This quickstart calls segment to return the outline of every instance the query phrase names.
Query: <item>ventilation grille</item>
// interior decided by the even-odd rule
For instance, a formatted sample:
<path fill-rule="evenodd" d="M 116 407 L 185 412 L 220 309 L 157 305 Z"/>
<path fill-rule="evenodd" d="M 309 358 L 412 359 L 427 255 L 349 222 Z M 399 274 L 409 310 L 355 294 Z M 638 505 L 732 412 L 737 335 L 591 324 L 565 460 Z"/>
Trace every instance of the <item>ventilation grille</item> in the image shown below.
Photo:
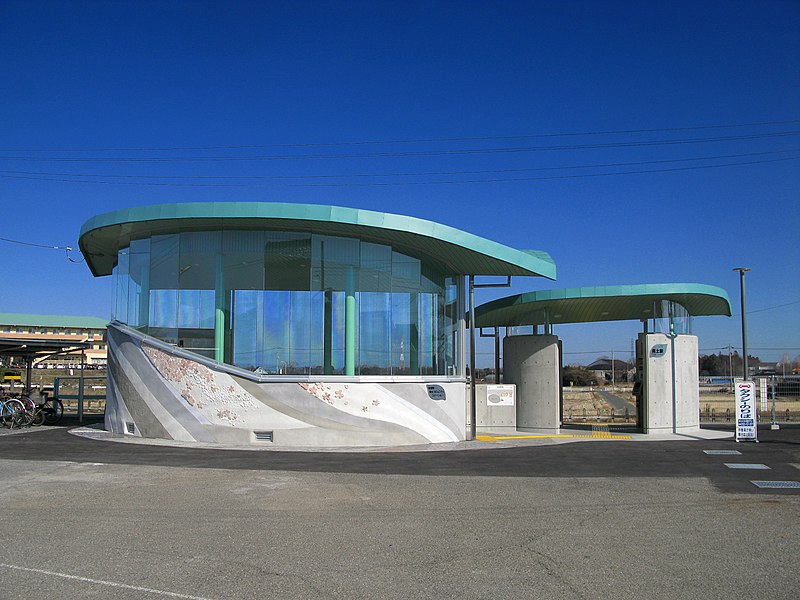
<path fill-rule="evenodd" d="M 253 431 L 256 441 L 273 442 L 273 431 Z"/>
<path fill-rule="evenodd" d="M 125 425 L 126 433 L 131 435 L 135 434 L 135 424 L 132 422 L 126 422 Z"/>
<path fill-rule="evenodd" d="M 760 488 L 769 489 L 800 489 L 800 482 L 796 481 L 750 481 L 755 485 Z"/>

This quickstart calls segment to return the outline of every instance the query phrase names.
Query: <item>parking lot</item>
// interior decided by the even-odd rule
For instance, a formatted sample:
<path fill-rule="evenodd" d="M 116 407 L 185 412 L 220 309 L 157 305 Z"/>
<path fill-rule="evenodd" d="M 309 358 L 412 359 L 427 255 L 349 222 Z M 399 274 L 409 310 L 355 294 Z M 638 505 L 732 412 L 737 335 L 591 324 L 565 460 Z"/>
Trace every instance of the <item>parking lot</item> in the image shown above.
<path fill-rule="evenodd" d="M 800 579 L 800 489 L 759 489 L 751 481 L 799 481 L 800 428 L 760 431 L 761 443 L 735 443 L 731 439 L 682 441 L 584 440 L 573 444 L 542 440 L 517 444 L 475 443 L 467 449 L 445 451 L 332 453 L 229 450 L 116 443 L 78 436 L 59 426 L 0 436 L 0 461 L 3 540 L 0 556 L 1 598 L 259 598 L 275 595 L 286 598 L 487 598 L 510 597 L 539 598 L 719 598 L 735 596 L 794 598 Z M 740 451 L 739 455 L 717 455 L 713 451 Z M 757 469 L 725 465 L 764 465 Z"/>

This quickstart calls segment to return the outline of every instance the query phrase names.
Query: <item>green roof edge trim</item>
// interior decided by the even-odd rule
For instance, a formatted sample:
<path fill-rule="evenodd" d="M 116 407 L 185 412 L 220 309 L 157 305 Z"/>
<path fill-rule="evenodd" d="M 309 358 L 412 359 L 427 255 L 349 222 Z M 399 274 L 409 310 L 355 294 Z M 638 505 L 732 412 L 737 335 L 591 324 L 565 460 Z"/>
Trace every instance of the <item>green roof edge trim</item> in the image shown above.
<path fill-rule="evenodd" d="M 21 326 L 42 327 L 101 329 L 106 329 L 109 320 L 96 317 L 72 316 L 49 315 L 14 313 L 0 313 L 0 324 L 7 325 Z"/>
<path fill-rule="evenodd" d="M 285 221 L 295 228 L 322 226 L 326 232 L 352 236 L 364 235 L 379 238 L 383 235 L 387 240 L 436 258 L 441 258 L 441 250 L 446 248 L 454 269 L 480 266 L 480 272 L 460 272 L 465 275 L 519 275 L 540 276 L 550 279 L 556 279 L 556 264 L 547 252 L 519 250 L 446 225 L 404 215 L 325 205 L 263 202 L 193 202 L 144 206 L 118 210 L 98 215 L 85 222 L 80 231 L 79 246 L 94 276 L 110 275 L 118 247 L 108 240 L 131 235 L 137 225 L 141 227 L 135 234 L 145 235 L 147 223 L 167 224 L 179 221 L 190 222 L 196 227 L 207 221 L 209 226 L 220 225 L 225 221 L 238 221 L 240 229 L 248 226 L 257 227 L 260 221 Z"/>
<path fill-rule="evenodd" d="M 685 307 L 691 316 L 708 316 L 712 315 L 731 316 L 730 300 L 726 291 L 718 287 L 704 284 L 682 283 L 667 283 L 585 287 L 535 291 L 501 298 L 475 307 L 476 325 L 481 327 L 506 326 L 510 321 L 514 321 L 513 326 L 543 324 L 543 311 L 553 308 L 555 313 L 548 315 L 551 324 L 582 322 L 598 322 L 610 320 L 639 320 L 644 316 L 640 309 L 647 302 L 666 300 L 673 301 Z M 558 312 L 571 313 L 573 317 L 562 317 Z"/>

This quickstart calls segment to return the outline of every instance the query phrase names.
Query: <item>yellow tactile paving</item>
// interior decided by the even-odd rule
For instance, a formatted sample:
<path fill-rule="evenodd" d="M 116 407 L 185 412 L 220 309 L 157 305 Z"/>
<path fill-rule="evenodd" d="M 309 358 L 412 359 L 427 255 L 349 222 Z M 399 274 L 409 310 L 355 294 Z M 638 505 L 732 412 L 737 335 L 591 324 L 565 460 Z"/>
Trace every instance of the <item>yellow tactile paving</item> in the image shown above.
<path fill-rule="evenodd" d="M 475 438 L 480 441 L 492 442 L 493 441 L 502 441 L 532 439 L 556 439 L 560 438 L 573 439 L 604 439 L 627 440 L 633 439 L 628 435 L 624 435 L 612 434 L 607 426 L 593 426 L 591 433 L 559 434 L 513 435 L 479 435 Z"/>

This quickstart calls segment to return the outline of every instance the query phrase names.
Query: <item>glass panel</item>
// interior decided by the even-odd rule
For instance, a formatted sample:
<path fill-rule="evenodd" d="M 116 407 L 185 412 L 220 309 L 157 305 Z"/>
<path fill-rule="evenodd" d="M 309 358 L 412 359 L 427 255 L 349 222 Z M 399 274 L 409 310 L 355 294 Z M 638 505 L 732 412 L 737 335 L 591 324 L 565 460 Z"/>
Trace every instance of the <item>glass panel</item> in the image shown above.
<path fill-rule="evenodd" d="M 314 235 L 312 239 L 312 266 L 311 277 L 313 290 L 327 292 L 322 296 L 323 312 L 323 342 L 330 337 L 330 347 L 323 349 L 323 362 L 328 362 L 326 357 L 330 357 L 332 367 L 327 374 L 343 374 L 345 370 L 346 355 L 345 350 L 346 324 L 345 314 L 347 290 L 353 294 L 355 302 L 355 322 L 350 324 L 355 337 L 353 352 L 358 361 L 358 302 L 357 295 L 359 259 L 360 249 L 358 240 Z M 330 300 L 329 312 L 325 311 L 325 296 Z"/>
<path fill-rule="evenodd" d="M 231 355 L 233 364 L 240 367 L 254 371 L 264 364 L 262 348 L 263 342 L 263 301 L 264 297 L 263 292 L 252 290 L 236 290 L 232 291 L 231 310 L 232 350 Z"/>
<path fill-rule="evenodd" d="M 448 277 L 446 281 L 444 315 L 444 344 L 440 351 L 444 358 L 444 374 L 450 376 L 463 376 L 461 365 L 462 361 L 459 353 L 461 349 L 461 319 L 464 312 L 462 277 Z"/>
<path fill-rule="evenodd" d="M 178 293 L 178 301 L 179 307 L 177 325 L 180 328 L 199 329 L 214 329 L 215 317 L 215 295 L 214 290 L 180 290 Z"/>
<path fill-rule="evenodd" d="M 150 303 L 149 312 L 150 334 L 169 343 L 178 344 L 178 304 L 179 238 L 177 234 L 152 236 L 150 247 Z"/>
<path fill-rule="evenodd" d="M 111 316 L 111 321 L 120 320 L 117 316 L 117 297 L 119 285 L 118 266 L 119 265 L 115 265 L 112 269 L 112 291 L 113 297 L 112 296 Z"/>
<path fill-rule="evenodd" d="M 228 230 L 223 233 L 223 263 L 224 275 L 223 279 L 227 290 L 259 290 L 264 289 L 264 231 L 248 231 Z"/>
<path fill-rule="evenodd" d="M 412 301 L 416 303 L 416 294 L 397 292 L 391 295 L 391 336 L 391 373 L 397 375 L 407 375 L 412 373 L 411 364 L 418 359 L 413 355 L 417 350 L 417 341 L 414 335 L 416 327 L 412 328 Z"/>
<path fill-rule="evenodd" d="M 119 251 L 118 258 L 118 286 L 116 290 L 116 313 L 119 320 L 124 323 L 128 323 L 128 298 L 129 276 L 129 250 L 126 248 Z"/>
<path fill-rule="evenodd" d="M 360 254 L 359 292 L 390 292 L 392 288 L 392 251 L 390 246 L 361 242 Z"/>
<path fill-rule="evenodd" d="M 311 242 L 311 236 L 307 234 L 300 234 L 277 232 L 266 232 L 264 250 L 265 289 L 278 290 L 310 290 L 310 276 L 312 259 Z"/>
<path fill-rule="evenodd" d="M 148 323 L 149 309 L 149 290 L 150 256 L 149 252 L 135 252 L 131 251 L 129 257 L 128 317 L 128 325 L 146 331 Z M 139 249 L 143 247 L 142 243 L 137 245 Z"/>
<path fill-rule="evenodd" d="M 180 237 L 180 247 L 179 288 L 195 290 L 200 289 L 215 290 L 216 262 L 217 256 L 221 251 L 222 231 L 215 232 L 181 232 Z"/>
<path fill-rule="evenodd" d="M 358 372 L 363 375 L 390 374 L 391 356 L 391 323 L 392 295 L 387 292 L 361 292 L 359 296 L 359 330 L 360 334 L 359 343 L 359 349 Z"/>
<path fill-rule="evenodd" d="M 359 268 L 359 240 L 315 235 L 312 239 L 313 258 L 312 263 L 312 289 L 319 290 L 330 289 L 338 291 L 345 291 L 348 286 L 348 279 Z"/>
<path fill-rule="evenodd" d="M 167 235 L 153 236 L 151 243 L 151 253 L 150 276 L 151 289 L 155 290 L 168 289 L 178 289 L 179 253 L 179 238 L 178 234 Z"/>

